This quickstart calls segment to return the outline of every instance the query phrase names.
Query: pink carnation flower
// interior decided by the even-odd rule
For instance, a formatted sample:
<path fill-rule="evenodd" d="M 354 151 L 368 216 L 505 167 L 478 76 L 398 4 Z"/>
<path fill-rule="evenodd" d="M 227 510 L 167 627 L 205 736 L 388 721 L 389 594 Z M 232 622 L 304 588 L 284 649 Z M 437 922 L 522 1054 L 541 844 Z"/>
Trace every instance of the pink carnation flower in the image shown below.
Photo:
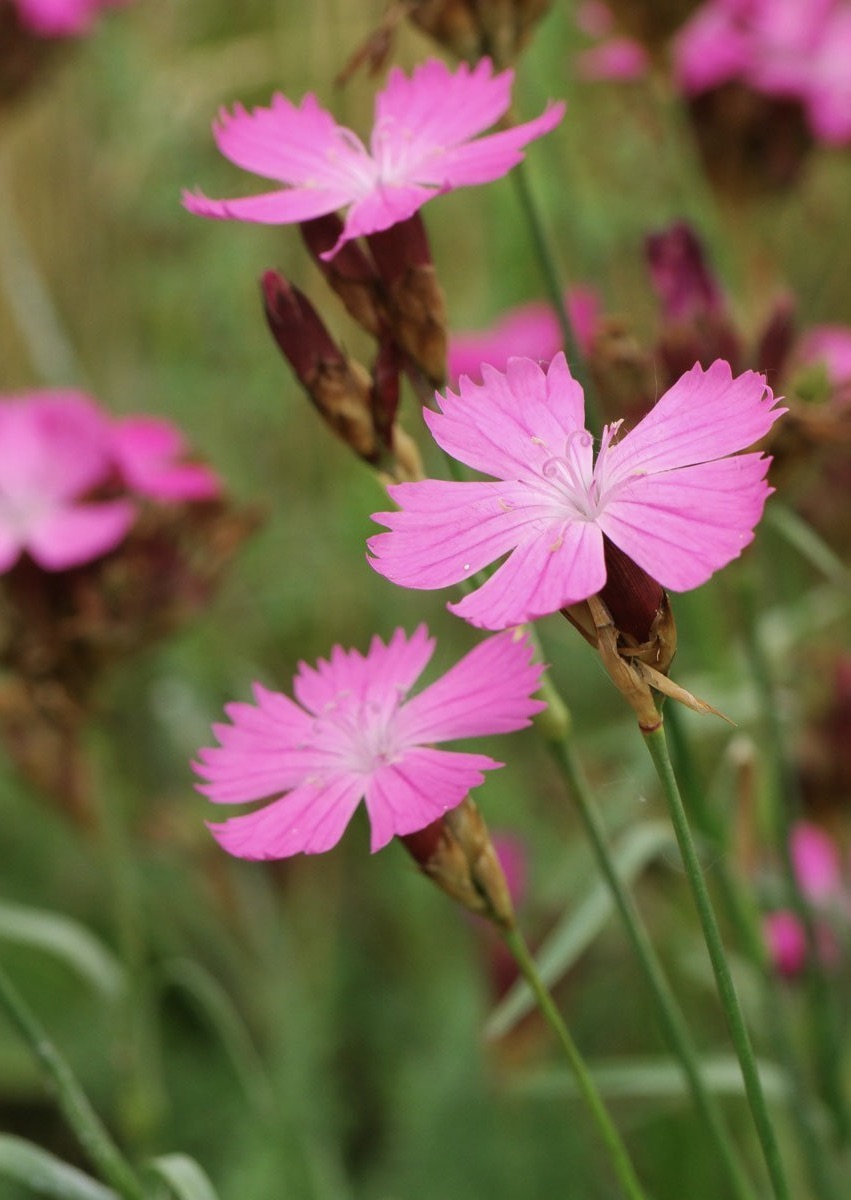
<path fill-rule="evenodd" d="M 694 95 L 736 79 L 767 95 L 801 101 L 816 137 L 839 144 L 851 138 L 851 8 L 850 0 L 708 0 L 681 30 L 674 44 L 675 72 L 685 92 Z"/>
<path fill-rule="evenodd" d="M 270 193 L 237 200 L 215 200 L 185 192 L 183 202 L 188 211 L 205 216 L 274 224 L 301 222 L 346 208 L 345 224 L 337 243 L 321 257 L 330 259 L 346 241 L 386 229 L 412 216 L 429 198 L 458 187 L 489 182 L 504 175 L 523 158 L 522 147 L 553 128 L 563 116 L 564 104 L 551 105 L 538 119 L 485 137 L 475 138 L 508 111 L 514 72 L 509 70 L 493 76 L 490 60 L 482 59 L 472 70 L 465 63 L 453 71 L 436 59 L 417 66 L 409 79 L 398 67 L 391 70 L 386 88 L 377 95 L 374 126 L 368 150 L 354 132 L 340 125 L 309 93 L 298 106 L 276 93 L 270 107 L 248 111 L 237 105 L 232 114 L 222 111 L 213 131 L 220 151 L 236 165 L 287 185 Z"/>
<path fill-rule="evenodd" d="M 240 803 L 278 796 L 263 808 L 209 827 L 229 853 L 247 859 L 282 858 L 299 852 L 320 853 L 336 845 L 359 803 L 364 799 L 371 824 L 371 849 L 376 852 L 396 836 L 417 832 L 460 803 L 470 790 L 483 782 L 483 771 L 503 765 L 485 755 L 434 749 L 430 743 L 521 729 L 545 705 L 533 699 L 543 667 L 532 663 L 529 640 L 510 634 L 485 640 L 442 677 L 408 701 L 406 696 L 430 659 L 435 645 L 422 625 L 409 637 L 398 629 L 387 645 L 375 636 L 366 655 L 337 646 L 314 668 L 302 663 L 292 685 L 296 700 L 254 684 L 255 704 L 237 703 L 225 707 L 231 724 L 213 726 L 220 747 L 201 750 L 193 769 L 207 782 L 198 789 L 218 803 Z"/>
<path fill-rule="evenodd" d="M 506 375 L 485 366 L 482 387 L 462 379 L 459 396 L 438 397 L 440 412 L 425 411 L 425 419 L 438 445 L 459 461 L 497 478 L 495 482 L 423 481 L 392 486 L 389 492 L 402 511 L 377 513 L 373 518 L 390 530 L 369 540 L 373 567 L 392 581 L 406 587 L 436 589 L 468 579 L 504 555 L 509 556 L 484 584 L 449 608 L 475 625 L 496 630 L 546 615 L 598 593 L 606 582 L 605 539 L 610 541 L 664 587 L 681 591 L 696 587 L 737 556 L 750 541 L 770 490 L 764 479 L 770 460 L 759 453 L 728 457 L 762 437 L 781 413 L 763 376 L 749 371 L 734 379 L 728 364 L 718 360 L 706 371 L 697 365 L 677 382 L 631 432 L 618 441 L 619 422 L 605 428 L 595 462 L 592 435 L 585 429 L 582 387 L 572 379 L 563 354 L 557 354 L 546 373 L 530 359 L 510 360 Z"/>
<path fill-rule="evenodd" d="M 80 36 L 90 31 L 101 9 L 122 4 L 126 0 L 16 0 L 22 25 L 36 35 L 46 37 L 57 37 Z"/>
<path fill-rule="evenodd" d="M 561 328 L 554 308 L 549 304 L 538 301 L 518 306 L 508 311 L 489 330 L 461 333 L 450 336 L 447 356 L 449 381 L 454 384 L 464 375 L 477 382 L 481 382 L 481 368 L 484 362 L 503 371 L 511 357 L 528 357 L 547 364 L 563 346 Z M 565 294 L 564 300 L 575 337 L 583 353 L 588 354 L 598 324 L 600 303 L 596 292 L 586 287 L 575 287 Z"/>
<path fill-rule="evenodd" d="M 128 486 L 137 493 L 162 501 L 196 501 L 212 499 L 220 494 L 220 481 L 206 464 L 180 461 L 187 449 L 183 435 L 172 423 L 162 418 L 143 416 L 131 416 L 115 421 L 111 434 L 111 449 L 122 477 Z"/>
<path fill-rule="evenodd" d="M 92 401 L 79 393 L 55 391 L 5 399 L 0 405 L 0 572 L 10 569 L 25 551 L 42 567 L 53 572 L 82 564 L 111 551 L 125 536 L 134 518 L 134 506 L 126 499 L 96 502 L 84 499 L 85 495 L 106 482 L 113 470 L 108 425 Z"/>

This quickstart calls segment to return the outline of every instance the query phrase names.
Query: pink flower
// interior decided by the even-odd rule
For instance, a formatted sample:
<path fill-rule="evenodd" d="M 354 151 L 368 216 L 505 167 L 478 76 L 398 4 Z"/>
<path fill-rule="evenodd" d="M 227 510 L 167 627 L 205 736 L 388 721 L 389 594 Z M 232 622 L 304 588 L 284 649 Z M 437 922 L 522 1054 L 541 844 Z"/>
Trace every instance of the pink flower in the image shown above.
<path fill-rule="evenodd" d="M 835 930 L 822 914 L 832 908 L 847 921 L 849 896 L 843 880 L 839 848 L 831 836 L 820 827 L 808 821 L 797 821 L 790 833 L 790 850 L 795 877 L 804 899 L 816 908 L 814 924 L 819 962 L 828 967 L 835 966 L 841 956 Z M 807 955 L 807 938 L 802 922 L 794 912 L 784 909 L 767 914 L 763 921 L 764 934 L 772 961 L 781 974 L 791 977 L 800 973 L 805 967 Z"/>
<path fill-rule="evenodd" d="M 16 0 L 22 25 L 38 36 L 51 37 L 79 36 L 88 33 L 101 9 L 122 4 L 126 0 Z"/>
<path fill-rule="evenodd" d="M 556 355 L 546 373 L 528 358 L 509 361 L 506 375 L 485 366 L 482 387 L 462 379 L 459 396 L 438 397 L 441 412 L 425 411 L 425 419 L 438 444 L 457 460 L 497 478 L 495 482 L 423 481 L 392 486 L 389 492 L 402 511 L 378 513 L 373 518 L 390 530 L 369 539 L 373 567 L 392 581 L 406 587 L 436 589 L 468 579 L 498 559 L 508 556 L 488 581 L 449 608 L 476 626 L 497 629 L 534 619 L 597 594 L 606 582 L 605 539 L 609 540 L 663 587 L 681 591 L 696 587 L 737 556 L 750 541 L 770 490 L 764 479 L 770 460 L 759 453 L 729 457 L 764 435 L 781 413 L 763 376 L 749 371 L 734 379 L 727 363 L 718 360 L 706 371 L 697 365 L 670 388 L 629 434 L 616 441 L 620 422 L 605 427 L 595 463 L 592 436 L 585 428 L 582 388 L 571 378 L 563 353 Z"/>
<path fill-rule="evenodd" d="M 532 302 L 509 310 L 488 330 L 457 334 L 450 337 L 448 349 L 448 374 L 450 382 L 455 383 L 464 375 L 476 382 L 481 382 L 481 368 L 484 363 L 504 371 L 510 357 L 528 357 L 548 364 L 563 345 L 560 325 L 554 308 L 545 302 Z M 584 353 L 589 351 L 599 318 L 599 297 L 591 288 L 575 287 L 565 294 L 564 300 L 577 342 Z"/>
<path fill-rule="evenodd" d="M 215 498 L 221 491 L 219 479 L 206 464 L 179 461 L 186 451 L 185 439 L 179 430 L 166 419 L 146 416 L 131 416 L 114 421 L 111 434 L 111 450 L 124 481 L 135 492 L 161 501 L 197 501 Z"/>
<path fill-rule="evenodd" d="M 411 217 L 429 198 L 458 187 L 489 182 L 504 175 L 523 158 L 522 147 L 553 128 L 563 116 L 564 104 L 551 105 L 537 120 L 473 140 L 509 110 L 513 71 L 493 75 L 490 60 L 482 59 L 472 70 L 464 63 L 454 72 L 435 59 L 417 66 L 409 79 L 398 67 L 391 70 L 386 88 L 376 98 L 375 122 L 368 150 L 354 132 L 340 125 L 309 93 L 298 107 L 278 93 L 269 107 L 248 111 L 237 105 L 231 115 L 223 110 L 213 132 L 221 152 L 236 165 L 283 183 L 285 188 L 245 199 L 216 201 L 199 194 L 184 193 L 184 207 L 199 215 L 274 224 L 300 222 L 348 208 L 342 233 L 334 246 L 321 257 L 330 259 L 346 241 L 386 229 Z"/>
<path fill-rule="evenodd" d="M 25 551 L 45 570 L 56 571 L 76 566 L 108 553 L 124 538 L 134 518 L 134 506 L 126 499 L 96 502 L 86 500 L 84 496 L 107 481 L 113 469 L 108 424 L 90 399 L 75 392 L 52 391 L 5 399 L 0 405 L 0 572 L 10 569 Z"/>
<path fill-rule="evenodd" d="M 803 970 L 806 960 L 806 937 L 802 924 L 794 913 L 788 910 L 780 910 L 767 914 L 763 919 L 763 932 L 772 962 L 779 973 L 788 977 L 798 975 Z"/>
<path fill-rule="evenodd" d="M 847 68 L 851 54 L 851 2 L 843 0 L 708 0 L 681 30 L 674 44 L 675 72 L 686 93 L 694 95 L 736 79 L 756 90 L 778 98 L 797 99 L 804 107 L 814 134 L 827 142 L 842 143 L 851 138 L 851 71 Z"/>
<path fill-rule="evenodd" d="M 825 367 L 829 383 L 835 387 L 851 383 L 851 328 L 837 325 L 816 326 L 805 334 L 798 350 L 798 358 L 805 363 L 822 363 Z"/>
<path fill-rule="evenodd" d="M 636 40 L 628 37 L 617 37 L 605 41 L 580 53 L 576 59 L 576 72 L 579 77 L 588 80 L 609 80 L 628 82 L 643 78 L 649 72 L 650 62 L 646 49 Z"/>
<path fill-rule="evenodd" d="M 532 663 L 528 640 L 511 634 L 488 639 L 468 654 L 450 671 L 410 700 L 405 698 L 432 655 L 435 644 L 422 625 L 409 638 L 398 629 L 387 645 L 375 636 L 366 655 L 337 646 L 314 668 L 302 663 L 292 685 L 297 702 L 254 684 L 255 704 L 233 703 L 224 709 L 232 724 L 213 726 L 220 747 L 201 750 L 193 769 L 207 782 L 198 788 L 217 803 L 239 803 L 278 796 L 263 808 L 209 827 L 222 846 L 233 855 L 249 859 L 282 858 L 299 852 L 319 853 L 336 845 L 360 801 L 364 799 L 371 824 L 371 849 L 376 852 L 396 836 L 417 832 L 460 803 L 470 790 L 483 782 L 483 771 L 503 765 L 484 755 L 433 749 L 430 743 L 521 729 L 544 704 L 532 699 L 543 667 Z"/>
<path fill-rule="evenodd" d="M 815 902 L 824 902 L 841 891 L 841 868 L 838 847 L 832 838 L 820 827 L 810 822 L 799 821 L 794 824 L 790 837 L 790 850 L 795 876 L 803 894 L 806 898 Z"/>

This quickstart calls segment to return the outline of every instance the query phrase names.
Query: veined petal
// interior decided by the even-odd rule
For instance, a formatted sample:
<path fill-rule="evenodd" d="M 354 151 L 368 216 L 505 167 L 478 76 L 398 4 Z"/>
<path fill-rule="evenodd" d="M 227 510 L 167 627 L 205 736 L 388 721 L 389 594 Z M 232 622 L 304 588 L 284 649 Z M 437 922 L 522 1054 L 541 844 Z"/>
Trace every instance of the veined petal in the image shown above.
<path fill-rule="evenodd" d="M 380 232 L 408 219 L 424 204 L 435 195 L 434 189 L 411 185 L 401 186 L 377 183 L 373 191 L 353 203 L 345 219 L 343 230 L 334 246 L 319 256 L 324 260 L 331 259 L 343 244 L 357 237 Z"/>
<path fill-rule="evenodd" d="M 487 639 L 476 647 L 442 677 L 408 702 L 399 718 L 398 728 L 401 736 L 412 743 L 439 742 L 465 737 L 514 731 L 529 725 L 532 715 L 546 707 L 544 703 L 531 698 L 538 686 L 544 665 L 532 662 L 532 647 L 527 636 L 512 632 Z"/>
<path fill-rule="evenodd" d="M 584 429 L 584 399 L 581 387 L 571 376 L 563 353 L 557 353 L 545 372 L 537 363 L 525 358 L 509 359 L 505 374 L 485 364 L 482 368 L 483 383 L 479 385 L 462 377 L 458 396 L 450 392 L 437 398 L 441 412 L 424 411 L 425 420 L 439 446 L 453 457 L 475 469 L 503 479 L 537 478 L 535 467 L 551 456 L 561 454 L 568 437 L 578 429 Z M 592 451 L 590 438 L 585 449 L 576 448 L 590 469 Z"/>
<path fill-rule="evenodd" d="M 76 505 L 57 510 L 41 518 L 27 531 L 26 542 L 27 548 L 33 559 L 46 569 L 52 571 L 63 570 L 86 563 L 110 552 L 123 540 L 135 518 L 135 506 L 125 499 L 106 502 Z"/>
<path fill-rule="evenodd" d="M 562 120 L 565 110 L 564 102 L 550 105 L 539 117 L 510 129 L 479 138 L 471 142 L 434 152 L 411 169 L 412 180 L 446 189 L 490 182 L 500 178 L 524 158 L 523 148 L 531 141 L 551 131 Z"/>
<path fill-rule="evenodd" d="M 298 853 L 320 853 L 333 847 L 340 839 L 363 795 L 363 782 L 341 773 L 317 786 L 303 785 L 253 813 L 238 816 L 221 823 L 208 823 L 208 827 L 222 847 L 236 857 L 252 860 L 278 859 Z"/>
<path fill-rule="evenodd" d="M 738 556 L 751 539 L 771 489 L 764 480 L 770 459 L 754 453 L 637 478 L 611 502 L 597 520 L 602 531 L 626 554 L 664 587 L 680 592 L 699 586 L 718 570 Z"/>
<path fill-rule="evenodd" d="M 222 108 L 213 129 L 218 148 L 235 165 L 266 178 L 314 189 L 337 191 L 350 185 L 351 176 L 369 159 L 366 150 L 352 133 L 337 124 L 332 115 L 322 108 L 311 93 L 306 95 L 298 107 L 278 92 L 273 98 L 270 108 L 259 107 L 249 111 L 237 104 L 231 114 Z"/>
<path fill-rule="evenodd" d="M 439 59 L 432 59 L 417 66 L 409 78 L 396 66 L 390 71 L 387 84 L 376 98 L 376 127 L 385 139 L 391 129 L 399 139 L 408 143 L 408 153 L 415 160 L 437 147 L 453 146 L 475 136 L 495 123 L 509 108 L 514 74 L 510 69 L 494 76 L 491 62 L 485 57 L 472 69 L 463 62 L 454 72 Z M 373 143 L 374 152 L 380 149 Z"/>
<path fill-rule="evenodd" d="M 705 371 L 698 363 L 662 396 L 651 411 L 618 443 L 610 447 L 606 461 L 608 481 L 621 480 L 634 473 L 667 471 L 720 458 L 749 446 L 765 435 L 785 409 L 775 407 L 777 402 L 761 374 L 749 370 L 734 379 L 728 363 L 719 359 Z"/>
<path fill-rule="evenodd" d="M 387 526 L 390 532 L 376 535 L 368 540 L 369 562 L 380 573 L 398 585 L 430 589 L 443 587 L 471 577 L 515 546 L 532 518 L 527 510 L 509 507 L 503 498 L 510 490 L 509 485 L 500 483 L 469 483 L 430 480 L 393 486 L 388 489 L 393 499 L 402 506 L 401 511 L 373 514 L 373 519 Z"/>
<path fill-rule="evenodd" d="M 333 212 L 347 204 L 352 198 L 349 191 L 294 187 L 265 194 L 229 200 L 213 200 L 200 193 L 184 192 L 182 199 L 183 207 L 193 214 L 220 219 L 236 219 L 255 223 L 270 224 L 300 222 Z"/>
<path fill-rule="evenodd" d="M 418 831 L 461 803 L 471 789 L 481 784 L 484 779 L 483 771 L 503 765 L 487 756 L 417 747 L 408 751 L 401 761 L 387 765 L 375 773 L 367 782 L 366 803 L 371 825 L 371 850 L 375 852 L 387 844 L 393 837 Z"/>
<path fill-rule="evenodd" d="M 449 609 L 476 626 L 489 629 L 502 629 L 550 614 L 598 592 L 606 579 L 602 533 L 595 523 L 577 520 L 563 525 L 560 530 L 551 530 L 518 546 L 486 583 L 457 603 L 447 605 Z"/>
<path fill-rule="evenodd" d="M 319 659 L 315 668 L 301 662 L 294 683 L 294 692 L 300 702 L 311 712 L 319 715 L 330 705 L 338 703 L 341 696 L 350 696 L 358 702 L 369 693 L 374 696 L 387 695 L 394 704 L 411 688 L 431 658 L 434 648 L 434 639 L 429 638 L 425 625 L 420 625 L 409 638 L 398 628 L 386 646 L 378 636 L 373 637 L 367 656 L 363 656 L 356 650 L 347 650 L 335 645 L 328 660 Z"/>

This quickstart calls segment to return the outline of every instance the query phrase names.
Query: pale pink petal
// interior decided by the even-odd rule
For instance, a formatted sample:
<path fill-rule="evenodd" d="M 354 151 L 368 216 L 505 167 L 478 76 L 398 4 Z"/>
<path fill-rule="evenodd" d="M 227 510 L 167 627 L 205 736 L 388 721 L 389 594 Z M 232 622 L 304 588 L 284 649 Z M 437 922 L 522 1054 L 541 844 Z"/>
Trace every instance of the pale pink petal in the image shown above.
<path fill-rule="evenodd" d="M 562 346 L 561 330 L 555 311 L 551 305 L 533 302 L 519 307 L 509 312 L 488 331 L 457 334 L 450 337 L 448 349 L 448 376 L 455 384 L 462 376 L 469 376 L 474 383 L 481 383 L 481 366 L 485 363 L 504 372 L 510 357 L 524 357 L 549 363 Z"/>
<path fill-rule="evenodd" d="M 820 827 L 809 822 L 800 821 L 795 824 L 790 836 L 790 852 L 797 881 L 804 895 L 814 901 L 825 901 L 841 889 L 842 880 L 839 850 L 834 840 Z"/>
<path fill-rule="evenodd" d="M 465 737 L 514 731 L 529 725 L 532 715 L 546 707 L 543 702 L 530 699 L 538 687 L 544 669 L 542 664 L 532 662 L 532 647 L 527 637 L 511 632 L 483 641 L 443 676 L 407 703 L 400 717 L 400 731 L 403 737 L 413 742 L 440 742 Z"/>
<path fill-rule="evenodd" d="M 350 201 L 351 193 L 318 188 L 292 188 L 254 196 L 230 200 L 213 200 L 200 193 L 184 192 L 182 198 L 183 208 L 195 215 L 221 219 L 233 219 L 265 224 L 300 222 L 336 211 Z"/>
<path fill-rule="evenodd" d="M 506 479 L 530 478 L 530 458 L 542 463 L 548 455 L 562 454 L 566 440 L 575 430 L 584 428 L 584 399 L 581 387 L 571 376 L 564 355 L 557 353 L 545 373 L 538 364 L 526 359 L 509 360 L 505 375 L 487 366 L 482 367 L 483 383 L 481 387 L 462 378 L 459 397 L 451 392 L 437 398 L 441 412 L 424 411 L 425 420 L 439 446 L 454 458 L 479 471 Z M 592 448 L 590 439 L 582 451 L 583 461 L 590 465 Z"/>
<path fill-rule="evenodd" d="M 367 541 L 371 565 L 381 574 L 400 586 L 434 589 L 471 578 L 481 569 L 514 547 L 524 535 L 523 530 L 537 517 L 538 509 L 513 507 L 505 500 L 512 492 L 510 485 L 502 483 L 458 483 L 446 481 L 423 481 L 396 485 L 388 489 L 393 499 L 403 506 L 401 511 L 373 514 L 374 520 L 388 527 L 391 532 L 375 535 Z M 520 491 L 519 501 L 524 504 L 528 495 Z"/>
<path fill-rule="evenodd" d="M 534 620 L 584 599 L 598 592 L 605 581 L 603 541 L 600 529 L 591 522 L 576 521 L 559 530 L 545 531 L 517 548 L 486 583 L 459 602 L 447 605 L 452 611 L 479 628 L 500 629 Z"/>
<path fill-rule="evenodd" d="M 344 223 L 344 228 L 334 246 L 319 256 L 325 260 L 331 259 L 343 244 L 357 237 L 380 232 L 411 217 L 420 207 L 435 195 L 434 190 L 414 185 L 401 186 L 378 184 L 374 191 L 352 204 Z"/>
<path fill-rule="evenodd" d="M 208 827 L 221 846 L 234 856 L 251 860 L 279 859 L 298 853 L 322 853 L 337 844 L 364 794 L 362 782 L 342 774 L 315 785 L 306 784 L 252 813 L 232 818 L 222 823 L 208 823 Z"/>
<path fill-rule="evenodd" d="M 412 170 L 411 179 L 419 183 L 429 184 L 444 190 L 457 187 L 488 183 L 500 178 L 523 159 L 523 148 L 531 141 L 551 131 L 562 120 L 565 110 L 564 102 L 551 104 L 538 118 L 495 134 L 487 135 L 468 143 L 435 153 Z"/>
<path fill-rule="evenodd" d="M 376 853 L 394 837 L 418 831 L 461 803 L 469 791 L 484 782 L 483 771 L 500 767 L 502 764 L 484 755 L 462 753 L 417 747 L 407 751 L 402 760 L 385 766 L 376 771 L 366 785 L 366 803 L 371 825 L 371 850 Z"/>
<path fill-rule="evenodd" d="M 117 500 L 103 503 L 69 506 L 45 515 L 27 532 L 27 550 L 35 561 L 47 570 L 64 570 L 90 561 L 109 553 L 124 539 L 135 517 L 135 508 L 128 500 Z"/>
<path fill-rule="evenodd" d="M 596 521 L 602 531 L 626 554 L 664 587 L 679 592 L 701 585 L 717 570 L 736 558 L 753 538 L 753 531 L 762 514 L 765 501 L 771 490 L 763 480 L 770 460 L 758 454 L 749 454 L 635 479 L 610 501 Z"/>
<path fill-rule="evenodd" d="M 319 659 L 315 669 L 302 661 L 294 683 L 294 692 L 300 703 L 311 712 L 320 715 L 330 706 L 336 703 L 340 694 L 349 694 L 361 700 L 369 691 L 373 699 L 383 693 L 395 702 L 414 684 L 433 654 L 435 640 L 429 637 L 425 625 L 420 625 L 409 638 L 398 628 L 386 646 L 378 636 L 373 638 L 368 654 L 364 656 L 355 650 L 346 650 L 339 646 L 334 647 L 328 660 Z"/>
<path fill-rule="evenodd" d="M 84 492 L 106 481 L 110 468 L 108 421 L 89 397 L 79 392 L 56 390 L 36 392 L 6 398 L 0 406 L 0 477 L 4 491 L 11 496 L 58 500 L 75 499 Z"/>
<path fill-rule="evenodd" d="M 747 34 L 737 26 L 723 5 L 706 3 L 679 32 L 673 42 L 674 71 L 677 81 L 687 94 L 695 95 L 733 79 L 746 71 L 752 59 L 752 48 Z"/>
<path fill-rule="evenodd" d="M 672 386 L 631 432 L 609 450 L 607 461 L 609 479 L 622 479 L 634 472 L 666 471 L 722 457 L 749 446 L 766 434 L 776 419 L 787 410 L 776 407 L 777 402 L 762 375 L 749 370 L 734 379 L 728 362 L 717 360 L 705 371 L 698 363 Z"/>
<path fill-rule="evenodd" d="M 221 488 L 218 478 L 210 468 L 203 464 L 175 462 L 186 452 L 185 441 L 181 432 L 170 422 L 162 418 L 137 416 L 116 421 L 112 431 L 112 449 L 125 482 L 135 491 L 159 500 L 197 500 L 210 499 L 219 495 Z"/>
<path fill-rule="evenodd" d="M 373 150 L 377 157 L 391 137 L 409 144 L 409 156 L 415 160 L 437 148 L 453 146 L 475 136 L 495 123 L 508 110 L 514 74 L 510 69 L 494 76 L 491 62 L 485 57 L 472 69 L 463 62 L 454 72 L 440 60 L 432 59 L 417 66 L 409 78 L 398 68 L 391 69 L 386 86 L 376 97 L 376 117 Z"/>

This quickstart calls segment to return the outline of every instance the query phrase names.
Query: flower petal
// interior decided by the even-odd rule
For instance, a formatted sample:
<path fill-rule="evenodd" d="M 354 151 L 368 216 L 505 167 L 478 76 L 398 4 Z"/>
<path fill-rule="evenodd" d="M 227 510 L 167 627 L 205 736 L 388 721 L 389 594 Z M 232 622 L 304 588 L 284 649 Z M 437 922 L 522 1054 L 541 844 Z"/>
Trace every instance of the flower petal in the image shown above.
<path fill-rule="evenodd" d="M 343 244 L 357 237 L 380 232 L 409 218 L 424 204 L 435 195 L 434 189 L 411 185 L 402 186 L 378 184 L 372 192 L 353 203 L 345 219 L 343 230 L 334 246 L 319 256 L 324 260 L 332 259 Z"/>
<path fill-rule="evenodd" d="M 607 461 L 609 479 L 623 479 L 635 472 L 660 472 L 720 458 L 749 446 L 765 435 L 785 409 L 775 407 L 777 402 L 761 374 L 749 370 L 734 379 L 728 362 L 717 360 L 705 371 L 698 363 L 680 378 L 659 400 L 651 411 L 618 443 L 609 449 Z"/>
<path fill-rule="evenodd" d="M 538 118 L 504 131 L 482 137 L 468 143 L 435 153 L 412 170 L 411 178 L 419 182 L 447 189 L 491 182 L 502 177 L 524 158 L 523 148 L 531 141 L 551 131 L 562 120 L 565 110 L 565 103 L 559 102 L 548 107 Z"/>
<path fill-rule="evenodd" d="M 609 504 L 597 520 L 602 531 L 626 554 L 664 587 L 677 591 L 689 590 L 705 582 L 713 573 L 737 557 L 750 542 L 771 490 L 764 478 L 771 460 L 759 454 L 749 454 L 637 478 Z"/>
<path fill-rule="evenodd" d="M 514 632 L 487 639 L 476 647 L 443 676 L 406 703 L 399 719 L 399 734 L 411 743 L 438 742 L 465 737 L 514 731 L 529 725 L 532 715 L 546 707 L 543 702 L 530 699 L 538 687 L 544 666 L 531 661 L 533 650 L 528 638 Z"/>
<path fill-rule="evenodd" d="M 536 363 L 526 358 L 509 359 L 505 374 L 486 366 L 482 367 L 483 385 L 478 385 L 467 379 L 461 380 L 459 397 L 451 392 L 437 398 L 441 412 L 424 411 L 425 420 L 436 441 L 448 454 L 475 469 L 503 479 L 537 478 L 532 462 L 541 462 L 549 455 L 562 453 L 567 436 L 584 426 L 584 399 L 581 387 L 571 376 L 564 354 L 557 352 L 546 372 Z M 590 464 L 591 449 L 590 441 L 585 453 Z"/>
<path fill-rule="evenodd" d="M 196 215 L 220 219 L 233 219 L 265 224 L 280 224 L 304 221 L 333 212 L 345 205 L 352 198 L 348 192 L 318 188 L 294 188 L 234 200 L 213 200 L 200 193 L 184 192 L 182 198 L 183 208 Z"/>
<path fill-rule="evenodd" d="M 448 605 L 449 609 L 476 626 L 491 629 L 500 629 L 534 620 L 587 598 L 600 590 L 606 578 L 602 533 L 594 523 L 577 521 L 533 538 L 517 548 L 486 583 L 459 602 Z"/>
<path fill-rule="evenodd" d="M 236 857 L 252 860 L 280 859 L 298 853 L 320 853 L 333 847 L 340 839 L 363 795 L 362 782 L 343 774 L 327 779 L 319 786 L 304 785 L 283 796 L 255 812 L 232 818 L 222 823 L 208 823 L 208 827 L 222 847 Z"/>
<path fill-rule="evenodd" d="M 354 702 L 361 701 L 368 692 L 373 699 L 384 695 L 394 704 L 407 692 L 425 668 L 434 651 L 434 640 L 428 637 L 426 626 L 420 625 L 409 639 L 403 630 L 397 629 L 386 647 L 379 637 L 375 636 L 365 657 L 356 650 L 346 650 L 339 646 L 334 647 L 328 660 L 319 659 L 315 668 L 301 662 L 294 683 L 294 692 L 300 703 L 312 713 L 319 715 L 329 706 L 336 706 L 342 697 L 351 697 Z"/>
<path fill-rule="evenodd" d="M 125 499 L 107 502 L 70 506 L 43 516 L 26 533 L 26 548 L 34 560 L 47 570 L 58 571 L 81 565 L 106 554 L 115 548 L 125 537 L 135 517 L 135 506 Z"/>
<path fill-rule="evenodd" d="M 484 779 L 482 772 L 503 765 L 487 756 L 423 748 L 415 748 L 408 751 L 402 760 L 385 766 L 369 779 L 366 790 L 366 804 L 371 824 L 371 850 L 375 852 L 387 844 L 393 837 L 415 832 L 425 827 L 459 804 L 473 788 L 480 785 Z"/>

